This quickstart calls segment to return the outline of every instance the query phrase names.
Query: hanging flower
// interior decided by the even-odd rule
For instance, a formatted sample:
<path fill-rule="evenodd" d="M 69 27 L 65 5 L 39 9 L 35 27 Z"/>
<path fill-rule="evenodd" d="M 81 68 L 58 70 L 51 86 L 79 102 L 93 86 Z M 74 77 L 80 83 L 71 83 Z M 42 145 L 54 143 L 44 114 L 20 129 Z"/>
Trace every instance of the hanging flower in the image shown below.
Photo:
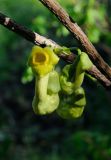
<path fill-rule="evenodd" d="M 53 67 L 57 64 L 59 60 L 58 56 L 56 56 L 52 49 L 49 47 L 42 48 L 37 46 L 34 46 L 32 49 L 32 51 L 28 61 L 28 64 L 32 69 L 34 73 L 39 75 L 42 76 L 43 76 L 48 73 L 52 71 Z"/>
<path fill-rule="evenodd" d="M 36 114 L 43 115 L 51 113 L 56 110 L 59 104 L 59 96 L 58 92 L 60 91 L 59 74 L 55 71 L 51 71 L 51 72 L 45 75 L 46 76 L 38 77 L 36 78 L 35 89 L 35 95 L 33 99 L 32 105 L 33 109 Z"/>

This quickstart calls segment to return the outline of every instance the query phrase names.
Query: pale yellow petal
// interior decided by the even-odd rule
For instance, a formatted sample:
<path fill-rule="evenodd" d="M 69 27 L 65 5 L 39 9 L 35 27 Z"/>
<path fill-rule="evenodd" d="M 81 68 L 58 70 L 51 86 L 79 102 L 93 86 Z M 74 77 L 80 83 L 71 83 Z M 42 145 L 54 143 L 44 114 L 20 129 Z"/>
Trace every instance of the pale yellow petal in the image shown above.
<path fill-rule="evenodd" d="M 32 68 L 33 72 L 40 75 L 44 75 L 48 73 L 54 68 L 55 64 L 57 64 L 59 60 L 59 58 L 54 54 L 53 50 L 49 47 L 42 48 L 37 46 L 34 46 L 32 50 L 31 54 L 28 61 L 28 65 Z"/>

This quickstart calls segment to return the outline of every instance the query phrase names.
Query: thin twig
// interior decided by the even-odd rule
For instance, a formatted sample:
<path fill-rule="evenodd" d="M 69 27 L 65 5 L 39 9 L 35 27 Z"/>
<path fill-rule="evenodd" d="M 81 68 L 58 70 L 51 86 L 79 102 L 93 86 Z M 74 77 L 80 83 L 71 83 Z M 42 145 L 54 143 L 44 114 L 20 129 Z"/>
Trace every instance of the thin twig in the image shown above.
<path fill-rule="evenodd" d="M 104 61 L 95 48 L 92 44 L 88 39 L 84 32 L 82 30 L 77 24 L 68 14 L 60 5 L 56 0 L 38 0 L 41 2 L 53 13 L 54 13 L 54 14 L 67 29 L 72 33 L 74 37 L 81 45 L 81 46 L 84 50 L 89 56 L 93 62 L 97 67 L 107 78 L 111 80 L 111 67 Z"/>
<path fill-rule="evenodd" d="M 13 32 L 17 33 L 17 34 L 31 42 L 36 45 L 45 46 L 50 45 L 55 48 L 56 47 L 60 47 L 57 43 L 38 34 L 39 33 L 34 32 L 19 24 L 18 24 L 14 21 L 5 15 L 1 13 L 0 14 L 0 24 L 2 25 Z M 109 89 L 111 86 L 111 81 L 106 78 L 96 67 L 96 66 L 92 65 L 94 66 L 87 72 L 91 75 L 97 79 L 105 88 Z M 74 61 L 75 55 L 73 53 L 69 55 L 64 55 L 62 52 L 60 55 L 60 59 L 61 58 L 66 61 L 66 62 L 71 63 Z"/>

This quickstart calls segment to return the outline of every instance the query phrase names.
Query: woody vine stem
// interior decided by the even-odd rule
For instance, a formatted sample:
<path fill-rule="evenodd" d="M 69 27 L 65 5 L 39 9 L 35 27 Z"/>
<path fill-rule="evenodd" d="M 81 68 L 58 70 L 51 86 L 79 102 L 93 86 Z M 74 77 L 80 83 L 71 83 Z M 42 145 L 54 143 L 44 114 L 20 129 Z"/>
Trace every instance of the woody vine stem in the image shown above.
<path fill-rule="evenodd" d="M 41 2 L 57 17 L 60 21 L 70 32 L 79 43 L 80 43 L 84 50 L 92 60 L 93 62 L 106 77 L 111 80 L 111 67 L 109 67 L 107 63 L 104 61 L 95 48 L 92 44 L 88 39 L 84 32 L 82 30 L 77 24 L 69 15 L 60 5 L 56 0 L 38 0 Z"/>
<path fill-rule="evenodd" d="M 88 73 L 97 79 L 105 88 L 110 89 L 111 87 L 111 68 L 107 65 L 109 64 L 105 63 L 101 56 L 98 53 L 94 47 L 80 28 L 75 22 L 72 22 L 72 20 L 70 17 L 61 7 L 55 0 L 39 0 L 48 7 L 60 20 L 74 36 L 78 41 L 81 45 L 92 60 L 95 65 L 88 71 Z M 16 33 L 22 37 L 35 44 L 36 45 L 45 46 L 50 45 L 53 47 L 61 47 L 57 43 L 40 35 L 37 33 L 30 30 L 23 26 L 18 24 L 14 21 L 2 13 L 0 13 L 0 24 L 12 31 Z M 73 53 L 69 55 L 65 55 L 61 53 L 60 58 L 63 59 L 69 63 L 72 63 L 75 57 L 75 56 Z M 99 70 L 97 68 L 98 66 Z M 65 16 L 67 17 L 64 17 Z"/>

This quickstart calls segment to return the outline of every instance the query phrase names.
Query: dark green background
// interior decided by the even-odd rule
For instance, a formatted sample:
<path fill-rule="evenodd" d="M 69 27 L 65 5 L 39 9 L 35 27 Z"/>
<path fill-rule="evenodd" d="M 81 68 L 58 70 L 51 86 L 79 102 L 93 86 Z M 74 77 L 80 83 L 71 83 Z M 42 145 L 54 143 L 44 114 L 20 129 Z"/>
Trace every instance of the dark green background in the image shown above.
<path fill-rule="evenodd" d="M 62 119 L 54 113 L 46 116 L 36 116 L 33 112 L 31 105 L 34 92 L 34 80 L 24 84 L 23 81 L 24 77 L 27 81 L 27 74 L 25 73 L 27 60 L 29 54 L 33 45 L 29 42 L 8 30 L 2 26 L 0 26 L 0 160 L 49 160 L 110 160 L 111 158 L 111 92 L 106 90 L 100 85 L 94 83 L 87 79 L 85 79 L 84 86 L 86 91 L 87 103 L 84 113 L 81 118 L 72 120 L 66 120 Z M 68 12 L 72 17 L 82 28 L 88 36 L 104 59 L 111 65 L 111 0 L 58 0 L 61 4 Z M 0 11 L 15 20 L 19 23 L 37 32 L 42 35 L 54 40 L 60 44 L 68 47 L 79 46 L 75 40 L 70 34 L 58 21 L 38 0 L 0 0 Z"/>

